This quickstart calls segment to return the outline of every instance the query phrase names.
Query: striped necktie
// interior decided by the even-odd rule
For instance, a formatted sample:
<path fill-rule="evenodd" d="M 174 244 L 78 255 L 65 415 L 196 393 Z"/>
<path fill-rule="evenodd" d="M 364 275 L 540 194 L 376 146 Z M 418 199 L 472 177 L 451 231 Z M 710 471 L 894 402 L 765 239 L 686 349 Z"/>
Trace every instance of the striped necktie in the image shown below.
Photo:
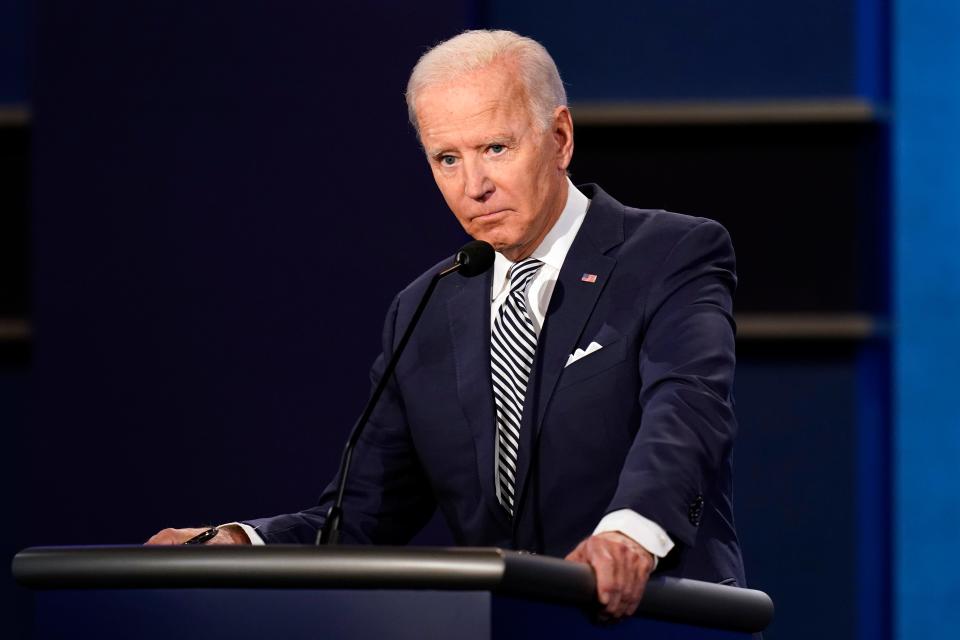
<path fill-rule="evenodd" d="M 515 491 L 521 420 L 527 385 L 537 345 L 537 335 L 527 310 L 526 293 L 531 281 L 542 265 L 541 261 L 529 258 L 513 265 L 509 271 L 510 290 L 506 299 L 500 307 L 491 333 L 491 364 L 493 392 L 496 408 L 497 430 L 496 463 L 496 492 L 499 502 L 512 516 L 514 512 Z"/>

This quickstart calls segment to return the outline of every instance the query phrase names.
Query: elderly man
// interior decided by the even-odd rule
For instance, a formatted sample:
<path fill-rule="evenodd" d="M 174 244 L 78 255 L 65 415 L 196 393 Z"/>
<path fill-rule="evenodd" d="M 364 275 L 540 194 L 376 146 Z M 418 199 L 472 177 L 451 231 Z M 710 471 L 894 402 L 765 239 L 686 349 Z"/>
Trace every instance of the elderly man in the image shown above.
<path fill-rule="evenodd" d="M 448 278 L 439 285 L 359 446 L 345 496 L 342 539 L 353 543 L 405 544 L 439 507 L 459 544 L 527 549 L 590 564 L 597 576 L 598 597 L 609 617 L 633 614 L 651 572 L 743 585 L 743 568 L 731 508 L 731 447 L 736 425 L 733 409 L 734 332 L 731 311 L 735 280 L 733 252 L 725 230 L 710 220 L 622 206 L 593 184 L 576 188 L 566 176 L 573 151 L 573 126 L 562 83 L 550 54 L 536 42 L 507 31 L 469 31 L 439 45 L 422 56 L 408 81 L 407 104 L 435 180 L 447 204 L 469 235 L 492 244 L 497 252 L 494 268 L 482 278 Z M 312 542 L 332 499 L 329 488 L 318 506 L 302 512 L 223 526 L 211 543 Z M 372 368 L 377 381 L 436 266 L 399 293 L 387 314 L 382 353 Z M 151 543 L 178 543 L 201 530 L 167 529 L 152 537 Z"/>

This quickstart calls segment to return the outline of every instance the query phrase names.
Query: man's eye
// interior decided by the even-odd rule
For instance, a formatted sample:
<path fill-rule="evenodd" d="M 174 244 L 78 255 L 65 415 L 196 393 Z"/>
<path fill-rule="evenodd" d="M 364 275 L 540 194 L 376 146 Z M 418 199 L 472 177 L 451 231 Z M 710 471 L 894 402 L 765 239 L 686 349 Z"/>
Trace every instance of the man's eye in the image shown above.
<path fill-rule="evenodd" d="M 456 162 L 456 158 L 452 156 L 446 155 L 440 158 L 440 163 L 446 166 L 453 166 Z"/>
<path fill-rule="evenodd" d="M 505 146 L 500 144 L 494 144 L 489 147 L 490 151 L 495 154 L 499 154 L 503 152 L 505 150 Z"/>

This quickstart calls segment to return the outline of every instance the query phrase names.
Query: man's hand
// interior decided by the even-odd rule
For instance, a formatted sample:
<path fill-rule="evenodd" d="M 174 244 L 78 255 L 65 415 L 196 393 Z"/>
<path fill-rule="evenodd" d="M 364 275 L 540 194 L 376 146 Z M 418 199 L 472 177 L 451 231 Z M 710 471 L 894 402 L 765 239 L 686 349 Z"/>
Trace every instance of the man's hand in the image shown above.
<path fill-rule="evenodd" d="M 182 544 L 191 538 L 207 530 L 209 526 L 202 528 L 189 528 L 177 529 L 169 528 L 162 530 L 150 538 L 145 545 L 177 545 Z M 210 545 L 231 544 L 250 544 L 250 540 L 240 527 L 232 524 L 219 528 L 216 536 L 204 544 Z"/>
<path fill-rule="evenodd" d="M 617 619 L 634 614 L 642 597 L 649 577 L 654 567 L 654 556 L 642 546 L 629 537 L 619 532 L 614 531 L 602 533 L 586 538 L 564 559 L 589 564 L 595 573 L 598 599 L 604 608 L 600 619 Z"/>

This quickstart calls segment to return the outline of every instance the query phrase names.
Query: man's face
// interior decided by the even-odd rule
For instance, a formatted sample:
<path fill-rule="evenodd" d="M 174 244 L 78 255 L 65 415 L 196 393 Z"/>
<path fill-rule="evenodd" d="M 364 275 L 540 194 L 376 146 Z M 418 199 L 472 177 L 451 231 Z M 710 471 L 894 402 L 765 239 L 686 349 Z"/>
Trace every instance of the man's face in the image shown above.
<path fill-rule="evenodd" d="M 536 248 L 557 219 L 565 204 L 567 192 L 565 172 L 572 154 L 572 126 L 567 108 L 559 106 L 553 126 L 541 132 L 528 113 L 523 89 L 511 65 L 499 63 L 469 74 L 456 82 L 426 87 L 417 98 L 416 109 L 421 139 L 436 182 L 446 202 L 467 233 L 476 239 L 487 241 L 511 260 L 524 259 Z"/>

